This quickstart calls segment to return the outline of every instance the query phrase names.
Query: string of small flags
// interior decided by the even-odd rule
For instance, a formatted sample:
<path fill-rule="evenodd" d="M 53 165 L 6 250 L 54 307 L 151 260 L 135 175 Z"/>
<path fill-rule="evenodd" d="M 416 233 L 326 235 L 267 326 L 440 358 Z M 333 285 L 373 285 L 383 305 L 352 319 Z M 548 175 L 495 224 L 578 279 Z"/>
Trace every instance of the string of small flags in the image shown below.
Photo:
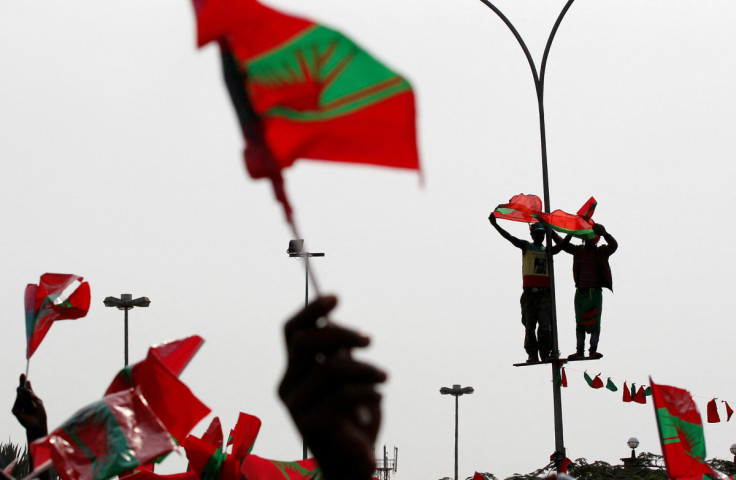
<path fill-rule="evenodd" d="M 622 401 L 625 403 L 632 403 L 647 404 L 646 398 L 651 396 L 651 387 L 648 385 L 639 385 L 639 387 L 633 382 L 630 388 L 625 380 L 622 390 Z M 607 376 L 605 385 L 600 373 L 593 378 L 585 371 L 583 371 L 583 377 L 586 382 L 591 388 L 596 389 L 604 388 L 612 392 L 617 392 L 619 389 L 611 378 Z M 718 411 L 719 398 L 714 397 L 706 403 L 707 423 L 718 423 L 722 421 Z M 568 384 L 565 367 L 561 367 L 560 374 L 555 377 L 555 383 L 566 388 Z M 725 406 L 726 414 L 725 422 L 730 421 L 734 411 L 726 400 L 719 400 Z M 573 371 L 581 372 L 578 369 Z"/>

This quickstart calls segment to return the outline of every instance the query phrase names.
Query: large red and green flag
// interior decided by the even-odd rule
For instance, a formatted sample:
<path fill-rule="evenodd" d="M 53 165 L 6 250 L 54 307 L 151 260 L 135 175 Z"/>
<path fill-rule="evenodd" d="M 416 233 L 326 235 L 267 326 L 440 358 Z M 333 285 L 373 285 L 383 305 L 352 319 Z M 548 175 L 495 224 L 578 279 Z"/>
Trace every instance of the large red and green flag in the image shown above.
<path fill-rule="evenodd" d="M 133 370 L 131 379 L 132 385 L 138 389 L 152 410 L 158 417 L 175 440 L 182 441 L 198 422 L 210 413 L 210 409 L 200 401 L 182 381 L 167 366 L 165 362 L 158 356 L 154 347 L 150 349 L 145 360 L 139 364 L 138 368 Z M 108 392 L 115 391 L 120 374 L 109 388 Z"/>
<path fill-rule="evenodd" d="M 542 209 L 542 203 L 539 197 L 535 195 L 519 194 L 512 197 L 508 203 L 499 205 L 494 211 L 494 217 L 514 221 L 532 223 L 536 223 L 539 215 Z"/>
<path fill-rule="evenodd" d="M 51 327 L 52 323 L 58 320 L 75 319 L 85 316 L 88 311 L 90 303 L 90 290 L 88 282 L 83 282 L 83 277 L 70 274 L 45 273 L 41 276 L 38 284 L 28 284 L 25 291 L 25 310 L 27 351 L 26 356 L 29 360 Z"/>
<path fill-rule="evenodd" d="M 702 421 L 696 406 L 688 391 L 676 387 L 656 384 L 650 379 L 653 401 L 668 478 L 677 479 L 703 478 L 703 475 L 711 475 L 717 478 L 728 478 L 724 474 L 713 469 L 705 463 L 706 449 Z"/>
<path fill-rule="evenodd" d="M 556 210 L 551 213 L 540 213 L 539 218 L 551 226 L 554 230 L 583 239 L 592 239 L 597 236 L 593 231 L 593 225 L 596 223 L 591 219 L 597 205 L 595 198 L 591 197 L 578 211 L 575 215 L 567 213 L 561 210 Z"/>
<path fill-rule="evenodd" d="M 105 397 L 101 400 L 84 407 L 51 434 L 31 444 L 31 453 L 36 465 L 50 457 L 62 480 L 104 480 L 149 462 L 171 451 L 175 446 L 165 427 L 137 390 L 125 390 Z"/>
<path fill-rule="evenodd" d="M 291 220 L 291 209 L 284 190 L 281 170 L 292 165 L 298 158 L 365 164 L 419 170 L 419 160 L 416 139 L 416 115 L 414 94 L 408 81 L 378 61 L 341 33 L 308 20 L 280 12 L 253 0 L 193 0 L 197 19 L 198 46 L 216 42 L 220 45 L 225 78 L 246 141 L 245 164 L 252 178 L 271 178 L 277 198 L 284 204 L 287 219 Z"/>
<path fill-rule="evenodd" d="M 322 480 L 322 473 L 315 459 L 312 458 L 298 461 L 279 461 L 266 459 L 255 455 L 247 455 L 242 463 L 241 472 L 247 480 Z"/>

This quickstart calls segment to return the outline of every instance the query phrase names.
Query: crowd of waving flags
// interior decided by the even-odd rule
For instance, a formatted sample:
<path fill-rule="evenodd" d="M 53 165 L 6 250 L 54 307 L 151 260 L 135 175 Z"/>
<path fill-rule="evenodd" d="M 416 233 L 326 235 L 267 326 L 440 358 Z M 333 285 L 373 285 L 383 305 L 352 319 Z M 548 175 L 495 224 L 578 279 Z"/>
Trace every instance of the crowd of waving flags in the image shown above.
<path fill-rule="evenodd" d="M 565 234 L 584 239 L 592 239 L 596 237 L 592 226 L 596 223 L 591 219 L 597 203 L 594 197 L 585 202 L 576 214 L 570 214 L 559 209 L 549 213 L 542 212 L 542 203 L 537 195 L 520 194 L 512 197 L 508 203 L 499 205 L 493 212 L 496 218 L 520 222 L 533 223 L 543 222 L 547 224 L 553 229 Z"/>

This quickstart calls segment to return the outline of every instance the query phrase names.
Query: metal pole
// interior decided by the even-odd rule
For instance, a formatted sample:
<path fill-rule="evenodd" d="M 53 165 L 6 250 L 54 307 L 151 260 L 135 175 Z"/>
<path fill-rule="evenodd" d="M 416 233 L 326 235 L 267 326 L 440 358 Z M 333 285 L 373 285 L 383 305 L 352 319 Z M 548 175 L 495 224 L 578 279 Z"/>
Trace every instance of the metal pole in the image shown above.
<path fill-rule="evenodd" d="M 124 353 L 125 367 L 127 367 L 129 363 L 128 350 L 128 310 L 126 307 L 124 310 Z"/>
<path fill-rule="evenodd" d="M 303 257 L 306 263 L 305 268 L 305 309 L 308 304 L 308 297 L 309 275 L 309 260 L 308 251 L 307 255 Z M 308 450 L 306 442 L 303 437 L 303 460 L 306 460 L 308 455 Z"/>
<path fill-rule="evenodd" d="M 455 461 L 454 480 L 458 480 L 458 413 L 459 395 L 455 396 L 456 403 L 455 407 Z"/>
<path fill-rule="evenodd" d="M 551 211 L 549 189 L 549 182 L 547 161 L 546 130 L 544 112 L 544 81 L 547 61 L 553 40 L 563 18 L 575 0 L 568 0 L 558 16 L 548 38 L 542 60 L 540 72 L 538 72 L 530 52 L 518 31 L 503 13 L 488 0 L 480 0 L 487 6 L 503 21 L 513 34 L 523 51 L 531 69 L 534 81 L 538 104 L 541 150 L 543 182 L 544 210 L 547 214 Z M 562 416 L 561 395 L 561 388 L 554 380 L 560 376 L 561 365 L 560 361 L 552 361 L 552 366 L 554 422 L 555 436 L 555 463 L 557 472 L 560 473 L 565 453 Z M 546 234 L 546 245 L 550 285 L 550 290 L 552 334 L 552 353 L 555 360 L 559 360 L 559 353 L 556 310 L 555 284 L 553 258 L 551 253 L 552 241 L 550 232 Z"/>

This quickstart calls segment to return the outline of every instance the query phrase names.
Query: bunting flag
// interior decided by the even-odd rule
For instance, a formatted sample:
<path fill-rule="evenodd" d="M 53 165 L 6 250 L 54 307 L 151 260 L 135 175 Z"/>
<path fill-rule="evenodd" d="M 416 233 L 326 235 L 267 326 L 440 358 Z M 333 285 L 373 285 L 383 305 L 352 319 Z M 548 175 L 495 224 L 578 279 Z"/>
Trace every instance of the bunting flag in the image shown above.
<path fill-rule="evenodd" d="M 687 390 L 665 385 L 658 385 L 650 380 L 663 455 L 668 478 L 676 479 L 683 478 L 700 478 L 704 475 L 713 475 L 717 478 L 729 478 L 705 464 L 706 452 L 702 421 L 696 406 Z"/>
<path fill-rule="evenodd" d="M 58 320 L 76 319 L 87 315 L 90 303 L 90 290 L 88 282 L 83 282 L 83 277 L 67 274 L 44 273 L 40 278 L 39 284 L 28 284 L 25 291 L 25 314 L 27 347 L 26 358 L 29 360 L 38 347 L 50 328 L 52 323 Z"/>
<path fill-rule="evenodd" d="M 644 395 L 645 397 L 650 396 L 652 395 L 652 391 L 650 386 L 648 386 L 644 391 Z"/>
<path fill-rule="evenodd" d="M 718 413 L 716 399 L 714 398 L 707 403 L 707 423 L 720 423 L 720 418 Z"/>
<path fill-rule="evenodd" d="M 633 402 L 642 404 L 646 404 L 646 399 L 644 395 L 644 387 L 640 386 L 638 390 L 632 399 Z M 633 393 L 633 389 L 632 387 L 632 391 Z"/>
<path fill-rule="evenodd" d="M 584 372 L 584 377 L 589 386 L 595 389 L 598 389 L 604 387 L 602 379 L 600 379 L 600 373 L 593 379 L 586 373 L 588 372 Z"/>
<path fill-rule="evenodd" d="M 494 216 L 497 218 L 521 222 L 534 223 L 538 222 L 537 218 L 541 212 L 542 208 L 542 203 L 539 197 L 535 195 L 518 194 L 512 197 L 508 203 L 500 205 L 494 210 Z"/>
<path fill-rule="evenodd" d="M 726 406 L 727 420 L 726 419 L 727 422 L 731 420 L 730 419 L 734 411 L 726 401 L 722 401 L 725 405 Z"/>
<path fill-rule="evenodd" d="M 246 140 L 245 163 L 251 178 L 271 178 L 278 201 L 283 204 L 287 218 L 291 222 L 291 208 L 285 194 L 281 170 L 292 165 L 298 158 L 365 164 L 419 170 L 419 160 L 416 139 L 416 115 L 414 94 L 408 81 L 380 63 L 342 34 L 308 20 L 280 12 L 253 0 L 193 0 L 197 21 L 197 40 L 199 48 L 213 41 L 220 45 L 226 83 Z"/>
<path fill-rule="evenodd" d="M 248 480 L 322 480 L 322 474 L 315 459 L 311 458 L 309 459 L 291 462 L 276 461 L 267 459 L 254 455 L 247 455 L 242 463 L 241 472 Z"/>
<path fill-rule="evenodd" d="M 171 366 L 180 373 L 204 341 L 197 335 L 185 339 L 154 346 L 149 349 L 146 359 L 130 367 L 123 369 L 116 377 L 108 388 L 107 394 L 137 386 L 151 408 L 164 424 L 170 433 L 177 441 L 181 441 L 198 422 L 210 413 L 210 409 L 203 404 L 167 365 Z"/>
<path fill-rule="evenodd" d="M 615 392 L 618 390 L 617 386 L 614 384 L 610 378 L 609 376 L 606 383 L 606 389 L 611 390 L 609 391 Z"/>
<path fill-rule="evenodd" d="M 473 479 L 471 480 L 486 480 L 486 476 L 485 478 L 483 475 L 476 471 L 474 474 Z"/>
<path fill-rule="evenodd" d="M 559 374 L 555 373 L 555 384 L 563 387 L 567 387 L 567 379 L 564 366 L 562 368 L 561 366 Z"/>
<path fill-rule="evenodd" d="M 137 390 L 125 390 L 105 397 L 99 401 L 84 407 L 57 429 L 47 436 L 32 443 L 30 449 L 36 467 L 50 457 L 62 480 L 105 480 L 151 461 L 171 451 L 175 446 L 164 426 Z"/>
<path fill-rule="evenodd" d="M 624 382 L 623 391 L 623 396 L 622 401 L 626 403 L 628 403 L 632 401 L 631 393 L 628 387 L 626 382 Z"/>

